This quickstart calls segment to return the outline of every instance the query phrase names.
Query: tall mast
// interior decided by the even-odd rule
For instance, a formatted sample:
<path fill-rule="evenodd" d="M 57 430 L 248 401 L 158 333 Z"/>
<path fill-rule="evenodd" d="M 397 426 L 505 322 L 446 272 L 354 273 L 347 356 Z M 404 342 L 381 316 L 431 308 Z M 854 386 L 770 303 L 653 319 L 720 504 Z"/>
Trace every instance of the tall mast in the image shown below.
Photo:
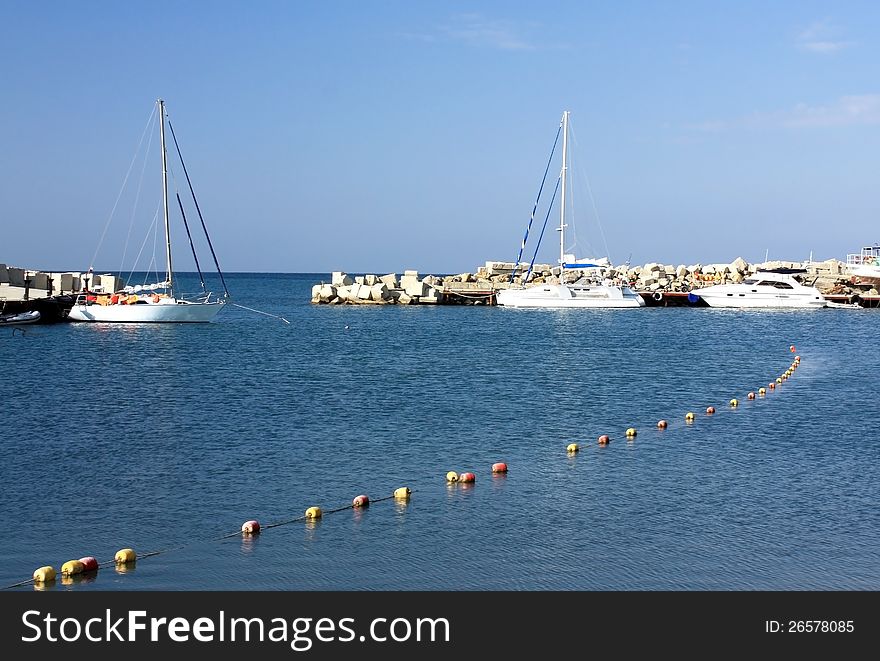
<path fill-rule="evenodd" d="M 167 164 L 167 159 L 165 137 L 165 118 L 164 101 L 160 98 L 157 102 L 159 106 L 160 122 L 160 134 L 162 161 L 163 196 L 164 221 L 166 245 L 166 278 L 171 296 L 174 294 L 172 276 L 173 272 L 172 261 L 168 199 Z"/>
<path fill-rule="evenodd" d="M 567 155 L 568 123 L 569 111 L 564 111 L 562 119 L 563 129 L 563 144 L 562 155 L 561 180 L 560 215 L 560 224 L 559 228 L 560 236 L 560 282 L 563 282 L 563 273 L 565 261 L 564 250 L 565 252 L 564 230 L 566 226 L 565 221 L 566 191 L 567 165 Z"/>

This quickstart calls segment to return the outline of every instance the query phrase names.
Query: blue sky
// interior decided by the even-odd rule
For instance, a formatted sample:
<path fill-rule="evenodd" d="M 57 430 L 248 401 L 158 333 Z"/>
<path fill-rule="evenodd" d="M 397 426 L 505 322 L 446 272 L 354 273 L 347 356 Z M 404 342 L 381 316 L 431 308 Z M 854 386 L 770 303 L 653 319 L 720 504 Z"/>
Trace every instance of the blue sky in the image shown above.
<path fill-rule="evenodd" d="M 0 8 L 3 153 L 0 159 L 0 262 L 39 269 L 85 269 L 91 261 L 155 98 L 165 99 L 220 260 L 228 271 L 370 272 L 418 269 L 425 274 L 471 271 L 488 259 L 511 260 L 516 256 L 563 109 L 571 110 L 574 217 L 578 256 L 609 254 L 614 262 L 709 263 L 744 259 L 839 259 L 880 238 L 880 5 L 873 2 L 249 2 L 2 2 Z M 123 239 L 110 231 L 93 265 L 98 269 L 118 268 Z M 539 258 L 554 260 L 556 234 L 549 230 Z M 128 227 L 131 210 L 119 207 L 110 227 Z M 155 172 L 146 175 L 142 196 L 159 191 Z"/>

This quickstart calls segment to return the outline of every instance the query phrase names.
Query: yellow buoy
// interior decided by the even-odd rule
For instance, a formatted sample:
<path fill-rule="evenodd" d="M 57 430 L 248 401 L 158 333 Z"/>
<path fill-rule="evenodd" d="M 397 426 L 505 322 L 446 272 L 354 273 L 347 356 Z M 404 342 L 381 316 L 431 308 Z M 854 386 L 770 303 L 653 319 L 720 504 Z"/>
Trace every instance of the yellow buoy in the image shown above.
<path fill-rule="evenodd" d="M 685 420 L 688 422 L 692 422 L 695 418 L 695 414 L 692 412 L 687 412 L 685 415 Z"/>
<path fill-rule="evenodd" d="M 737 407 L 739 402 L 738 401 L 735 397 L 734 399 L 731 399 L 729 403 L 731 407 Z"/>
<path fill-rule="evenodd" d="M 34 571 L 33 576 L 34 583 L 44 583 L 53 582 L 56 577 L 56 570 L 51 566 L 43 566 Z"/>
<path fill-rule="evenodd" d="M 82 573 L 83 569 L 83 563 L 78 560 L 71 560 L 64 563 L 61 567 L 61 576 L 68 576 Z"/>
<path fill-rule="evenodd" d="M 454 471 L 449 471 L 446 475 L 446 481 L 450 483 L 453 483 L 458 481 L 458 474 Z"/>
<path fill-rule="evenodd" d="M 321 507 L 313 506 L 308 508 L 305 512 L 305 518 L 313 520 L 316 519 L 320 519 L 322 516 L 322 512 Z"/>
<path fill-rule="evenodd" d="M 576 443 L 570 443 L 567 447 L 567 452 L 571 454 L 576 453 L 579 451 L 579 445 Z"/>
<path fill-rule="evenodd" d="M 124 564 L 131 563 L 136 561 L 136 554 L 134 550 L 130 548 L 127 548 L 117 551 L 114 558 L 116 564 Z"/>
<path fill-rule="evenodd" d="M 626 437 L 633 438 L 637 436 L 637 430 L 634 428 L 628 428 L 625 433 Z"/>
<path fill-rule="evenodd" d="M 758 393 L 759 395 L 763 396 L 766 394 L 766 390 L 764 387 L 760 387 L 762 388 L 759 388 Z"/>
<path fill-rule="evenodd" d="M 783 381 L 784 380 L 780 377 L 779 376 L 776 380 L 777 385 L 778 384 L 781 384 Z"/>
<path fill-rule="evenodd" d="M 393 494 L 396 499 L 404 500 L 408 500 L 411 494 L 411 490 L 405 486 L 399 488 L 395 490 Z"/>

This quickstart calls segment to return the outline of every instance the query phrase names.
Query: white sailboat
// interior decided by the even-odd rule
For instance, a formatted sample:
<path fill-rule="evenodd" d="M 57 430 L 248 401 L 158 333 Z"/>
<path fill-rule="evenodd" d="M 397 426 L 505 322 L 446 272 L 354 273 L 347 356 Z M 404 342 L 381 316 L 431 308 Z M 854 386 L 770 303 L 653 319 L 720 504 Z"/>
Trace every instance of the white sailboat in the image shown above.
<path fill-rule="evenodd" d="M 517 287 L 512 285 L 497 292 L 496 301 L 499 306 L 519 308 L 633 308 L 644 307 L 645 303 L 641 296 L 627 285 L 604 278 L 584 276 L 571 283 L 565 281 L 566 275 L 573 270 L 580 269 L 601 272 L 610 265 L 607 259 L 593 260 L 575 260 L 573 255 L 565 253 L 566 205 L 566 181 L 568 177 L 568 131 L 569 111 L 563 111 L 561 127 L 563 140 L 561 172 L 559 176 L 561 185 L 560 208 L 560 223 L 557 229 L 560 235 L 559 284 L 539 284 L 531 286 L 525 285 Z"/>
<path fill-rule="evenodd" d="M 199 209 L 199 215 L 219 275 L 224 287 L 224 297 L 216 297 L 206 289 L 198 261 L 193 252 L 202 285 L 202 292 L 194 297 L 185 297 L 177 292 L 172 262 L 171 234 L 168 199 L 168 169 L 165 130 L 167 116 L 163 99 L 158 99 L 158 104 L 161 150 L 162 180 L 166 265 L 164 281 L 147 285 L 129 286 L 118 292 L 92 292 L 87 290 L 88 282 L 76 299 L 68 315 L 68 320 L 81 322 L 140 323 L 210 322 L 224 306 L 230 298 Z M 192 194 L 192 187 L 187 173 L 186 178 Z M 186 168 L 181 159 L 180 163 L 185 174 Z"/>

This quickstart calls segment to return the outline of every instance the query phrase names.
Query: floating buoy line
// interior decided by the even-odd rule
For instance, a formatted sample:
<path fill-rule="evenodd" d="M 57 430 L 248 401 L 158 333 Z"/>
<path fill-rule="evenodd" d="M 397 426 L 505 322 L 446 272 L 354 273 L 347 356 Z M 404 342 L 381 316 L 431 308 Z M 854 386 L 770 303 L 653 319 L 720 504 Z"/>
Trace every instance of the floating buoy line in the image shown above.
<path fill-rule="evenodd" d="M 31 578 L 0 588 L 4 590 L 32 584 L 36 587 L 44 588 L 53 585 L 60 575 L 63 584 L 78 576 L 95 575 L 101 567 L 114 566 L 121 571 L 135 565 L 137 561 L 161 554 L 183 549 L 196 542 L 139 554 L 132 548 L 121 548 L 110 561 L 100 562 L 92 555 L 64 562 L 58 570 L 49 565 L 36 568 Z M 264 525 L 254 518 L 245 522 L 238 529 L 207 541 L 221 541 L 235 537 L 254 537 L 270 529 L 299 522 L 317 522 L 325 516 L 348 510 L 358 510 L 366 508 L 372 504 L 390 500 L 409 503 L 413 490 L 406 486 L 396 488 L 392 495 L 371 499 L 366 493 L 355 496 L 350 504 L 324 511 L 320 506 L 310 506 L 300 516 Z M 455 484 L 472 485 L 476 482 L 476 474 L 468 471 L 463 472 L 449 471 L 446 475 L 446 482 L 450 487 Z M 796 355 L 789 368 L 767 386 L 771 392 L 793 376 L 801 361 L 800 355 Z M 506 462 L 497 462 L 491 465 L 491 474 L 496 477 L 505 477 L 509 471 Z M 571 458 L 580 451 L 580 443 L 570 441 L 565 449 Z M 628 441 L 634 441 L 638 434 L 637 427 L 628 427 L 624 433 Z M 599 446 L 604 447 L 610 444 L 611 434 L 601 434 L 597 440 Z M 665 418 L 655 424 L 659 433 L 667 430 L 671 425 Z M 684 425 L 690 425 L 696 420 L 696 414 L 689 410 L 684 416 Z M 736 397 L 729 400 L 729 409 L 736 409 L 740 403 Z M 766 397 L 768 390 L 761 386 L 757 391 L 757 397 Z M 748 391 L 747 401 L 753 401 L 757 398 L 754 391 Z M 706 410 L 707 417 L 716 413 L 715 407 L 709 406 Z M 795 345 L 790 345 L 790 352 L 795 353 Z"/>

